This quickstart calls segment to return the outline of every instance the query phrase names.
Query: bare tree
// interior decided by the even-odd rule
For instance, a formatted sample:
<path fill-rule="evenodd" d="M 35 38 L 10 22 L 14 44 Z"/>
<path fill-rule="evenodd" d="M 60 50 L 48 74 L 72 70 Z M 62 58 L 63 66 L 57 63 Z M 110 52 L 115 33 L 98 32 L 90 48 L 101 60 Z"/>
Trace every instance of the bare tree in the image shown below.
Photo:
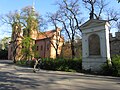
<path fill-rule="evenodd" d="M 111 29 L 114 28 L 118 29 L 119 32 L 120 30 L 119 26 L 120 24 L 119 23 L 120 19 L 119 21 L 120 17 L 120 12 L 113 9 L 109 9 L 108 11 L 107 9 L 105 16 L 106 14 L 106 20 L 108 20 L 109 21 L 111 25 Z"/>
<path fill-rule="evenodd" d="M 120 31 L 120 22 L 117 22 L 117 26 L 119 33 Z"/>
<path fill-rule="evenodd" d="M 120 1 L 120 0 L 118 0 L 118 4 Z"/>
<path fill-rule="evenodd" d="M 57 31 L 58 28 L 57 23 L 58 25 L 58 21 L 55 19 L 59 16 L 57 14 L 53 14 L 49 13 L 47 15 L 48 19 L 48 23 L 49 21 L 54 27 L 56 31 L 56 32 L 55 45 L 51 40 L 50 42 L 54 48 L 56 52 L 56 58 L 58 58 L 59 57 L 58 50 L 60 46 L 60 43 L 63 42 L 63 38 L 64 39 L 61 35 L 61 31 L 62 31 L 61 29 L 59 35 Z M 47 38 L 47 35 L 46 36 Z"/>
<path fill-rule="evenodd" d="M 89 16 L 90 14 L 90 19 L 94 19 L 94 5 L 96 1 L 97 0 L 81 0 L 83 1 L 85 6 L 90 12 L 90 13 Z M 90 6 L 89 7 L 89 5 L 90 5 Z"/>
<path fill-rule="evenodd" d="M 17 42 L 18 37 L 20 36 L 21 28 L 20 19 L 20 15 L 18 11 L 14 11 L 16 12 L 10 12 L 4 16 L 1 16 L 2 23 L 5 24 L 9 24 L 11 26 L 12 30 L 11 42 L 14 48 L 13 49 L 13 60 L 15 64 L 16 60 L 15 59 L 16 55 L 16 51 L 18 46 L 16 42 Z"/>
<path fill-rule="evenodd" d="M 87 8 L 90 12 L 90 19 L 101 19 L 101 15 L 103 12 L 103 11 L 108 4 L 108 3 L 105 2 L 105 0 L 82 0 L 85 6 L 85 8 Z"/>
<path fill-rule="evenodd" d="M 106 10 L 107 20 L 110 21 L 115 21 L 116 22 L 119 18 L 120 20 L 120 12 L 116 11 L 113 9 L 108 9 L 110 10 Z"/>
<path fill-rule="evenodd" d="M 39 23 L 41 20 L 41 18 L 37 12 L 35 12 L 34 8 L 30 6 L 28 6 L 24 8 L 20 11 L 16 11 L 12 13 L 11 11 L 8 15 L 7 13 L 6 15 L 1 17 L 2 22 L 10 25 L 12 29 L 12 33 L 11 40 L 12 45 L 14 48 L 13 47 L 13 52 L 14 62 L 16 62 L 16 56 L 18 51 L 16 51 L 20 48 L 23 48 L 21 47 L 22 41 L 19 41 L 23 39 L 23 38 L 25 39 L 27 37 L 33 38 L 31 37 L 32 31 L 36 31 L 36 33 L 39 29 L 38 30 Z"/>
<path fill-rule="evenodd" d="M 82 19 L 80 15 L 81 15 L 79 4 L 79 0 L 62 0 L 62 2 L 57 2 L 57 4 L 59 7 L 58 12 L 57 10 L 55 14 L 54 12 L 54 20 L 55 20 L 61 24 L 62 24 L 63 28 L 66 32 L 69 38 L 71 44 L 72 58 L 76 57 L 75 56 L 75 52 L 74 50 L 75 46 L 74 48 L 75 40 L 75 36 L 77 32 L 78 29 L 81 33 L 81 31 L 79 27 L 80 23 L 81 24 Z"/>
<path fill-rule="evenodd" d="M 109 4 L 110 3 L 105 1 L 107 0 L 82 0 L 85 6 L 85 8 L 87 8 L 89 10 L 90 14 L 90 19 L 99 19 L 97 20 L 102 19 L 104 18 L 101 16 L 106 15 L 106 18 L 105 19 L 109 21 L 116 21 L 119 19 L 118 15 L 120 15 L 120 14 L 117 10 L 116 12 L 114 9 L 107 8 L 109 9 L 106 8 Z"/>

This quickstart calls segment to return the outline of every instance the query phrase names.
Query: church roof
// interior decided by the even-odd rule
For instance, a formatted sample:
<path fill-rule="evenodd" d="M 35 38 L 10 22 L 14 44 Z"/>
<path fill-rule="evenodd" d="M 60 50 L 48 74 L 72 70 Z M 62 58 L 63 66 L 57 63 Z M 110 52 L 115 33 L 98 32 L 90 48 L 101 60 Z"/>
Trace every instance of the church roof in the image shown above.
<path fill-rule="evenodd" d="M 49 30 L 51 31 L 41 32 L 40 32 L 37 39 L 35 40 L 40 40 L 53 37 L 55 34 L 56 30 Z"/>

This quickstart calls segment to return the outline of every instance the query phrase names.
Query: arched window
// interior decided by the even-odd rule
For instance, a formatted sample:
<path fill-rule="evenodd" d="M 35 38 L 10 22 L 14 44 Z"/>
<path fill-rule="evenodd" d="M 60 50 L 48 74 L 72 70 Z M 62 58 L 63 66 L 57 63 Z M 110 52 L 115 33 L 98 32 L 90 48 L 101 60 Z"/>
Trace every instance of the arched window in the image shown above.
<path fill-rule="evenodd" d="M 89 39 L 89 55 L 100 55 L 100 39 L 98 35 L 96 34 L 92 34 L 91 36 L 90 34 L 88 41 Z"/>

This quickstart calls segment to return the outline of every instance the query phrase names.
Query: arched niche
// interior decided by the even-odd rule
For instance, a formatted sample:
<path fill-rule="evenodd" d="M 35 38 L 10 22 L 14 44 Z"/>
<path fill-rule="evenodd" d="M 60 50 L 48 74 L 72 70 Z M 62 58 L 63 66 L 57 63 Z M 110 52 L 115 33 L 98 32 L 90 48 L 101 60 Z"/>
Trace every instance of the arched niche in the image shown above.
<path fill-rule="evenodd" d="M 101 54 L 100 51 L 100 39 L 98 35 L 97 34 L 93 34 L 91 35 L 90 35 L 88 39 L 89 45 L 89 56 L 97 56 Z"/>

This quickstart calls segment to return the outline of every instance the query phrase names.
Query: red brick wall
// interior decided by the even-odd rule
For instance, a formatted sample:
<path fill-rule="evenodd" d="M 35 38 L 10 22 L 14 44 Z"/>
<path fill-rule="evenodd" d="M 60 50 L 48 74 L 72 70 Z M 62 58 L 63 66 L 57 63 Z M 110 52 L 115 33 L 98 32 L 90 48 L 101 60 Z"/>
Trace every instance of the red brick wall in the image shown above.
<path fill-rule="evenodd" d="M 36 40 L 36 43 L 35 41 L 37 48 L 38 52 L 40 57 L 45 58 L 49 58 L 50 56 L 50 39 L 44 39 L 42 40 Z"/>

